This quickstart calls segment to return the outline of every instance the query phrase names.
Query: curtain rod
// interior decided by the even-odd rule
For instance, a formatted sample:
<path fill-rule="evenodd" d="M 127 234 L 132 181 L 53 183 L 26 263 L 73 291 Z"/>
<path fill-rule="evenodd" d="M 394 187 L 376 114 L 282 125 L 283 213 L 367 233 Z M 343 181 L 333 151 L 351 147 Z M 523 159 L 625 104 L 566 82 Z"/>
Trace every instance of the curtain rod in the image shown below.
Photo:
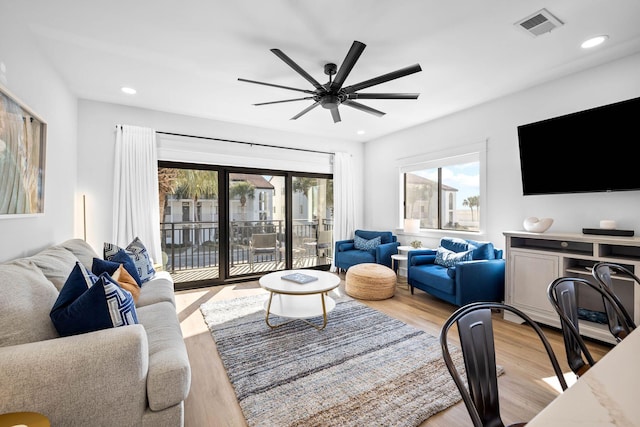
<path fill-rule="evenodd" d="M 315 150 L 281 146 L 264 144 L 260 143 L 254 143 L 242 141 L 233 140 L 210 137 L 183 134 L 167 132 L 160 131 L 156 131 L 156 133 L 167 135 L 176 136 L 195 138 L 225 142 L 232 143 L 263 147 L 283 149 L 290 150 L 307 152 L 334 155 L 335 153 L 331 152 L 321 151 Z"/>

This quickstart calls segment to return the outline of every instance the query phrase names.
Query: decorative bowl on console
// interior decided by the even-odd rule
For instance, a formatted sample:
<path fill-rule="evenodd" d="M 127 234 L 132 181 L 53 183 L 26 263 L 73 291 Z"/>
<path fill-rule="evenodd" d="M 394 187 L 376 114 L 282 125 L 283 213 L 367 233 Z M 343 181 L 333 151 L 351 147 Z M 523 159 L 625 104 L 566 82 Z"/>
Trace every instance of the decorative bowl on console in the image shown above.
<path fill-rule="evenodd" d="M 526 231 L 538 233 L 542 233 L 549 229 L 553 223 L 554 220 L 551 218 L 542 218 L 540 219 L 536 217 L 529 217 L 524 220 L 523 226 Z"/>

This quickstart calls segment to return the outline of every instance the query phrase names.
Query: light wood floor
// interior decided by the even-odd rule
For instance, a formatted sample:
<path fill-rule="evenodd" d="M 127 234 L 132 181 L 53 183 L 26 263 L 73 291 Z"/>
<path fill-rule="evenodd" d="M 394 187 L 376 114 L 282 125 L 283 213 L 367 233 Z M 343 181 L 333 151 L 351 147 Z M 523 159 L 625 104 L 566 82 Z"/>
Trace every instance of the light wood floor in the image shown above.
<path fill-rule="evenodd" d="M 192 380 L 190 392 L 185 404 L 185 427 L 247 426 L 217 352 L 215 344 L 203 320 L 199 307 L 207 301 L 233 298 L 266 292 L 255 282 L 176 292 L 177 309 L 192 369 Z M 499 378 L 501 412 L 505 423 L 529 420 L 552 400 L 559 393 L 543 380 L 554 375 L 543 348 L 530 328 L 504 321 L 496 313 L 495 331 L 497 363 L 505 367 L 505 374 Z M 456 307 L 438 300 L 416 289 L 414 296 L 406 289 L 406 284 L 399 284 L 395 296 L 387 301 L 362 301 L 375 309 L 438 337 L 441 326 Z M 445 427 L 471 425 L 464 403 L 460 402 L 454 406 L 428 419 L 421 426 L 441 426 Z M 568 379 L 575 380 L 567 366 L 561 334 L 555 330 L 546 328 L 545 333 L 550 340 Z M 597 361 L 609 350 L 610 346 L 589 342 L 594 357 Z M 457 333 L 453 329 L 450 334 L 451 341 L 457 342 Z M 344 274 L 341 274 L 342 282 L 338 291 L 344 292 Z"/>

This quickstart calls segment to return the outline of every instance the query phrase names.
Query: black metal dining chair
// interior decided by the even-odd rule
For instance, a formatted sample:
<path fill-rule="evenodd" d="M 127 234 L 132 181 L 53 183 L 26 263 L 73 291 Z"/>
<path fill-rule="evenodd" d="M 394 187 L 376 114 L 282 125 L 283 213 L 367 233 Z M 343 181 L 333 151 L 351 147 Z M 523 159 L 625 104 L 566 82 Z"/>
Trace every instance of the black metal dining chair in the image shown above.
<path fill-rule="evenodd" d="M 605 301 L 605 308 L 609 329 L 611 333 L 618 342 L 625 338 L 628 334 L 627 330 L 633 331 L 636 327 L 634 320 L 628 312 L 616 294 L 612 278 L 612 275 L 618 275 L 633 280 L 636 284 L 640 285 L 640 278 L 627 268 L 618 264 L 607 262 L 599 262 L 594 265 L 592 271 L 593 276 L 601 287 L 609 292 L 611 296 L 619 307 L 623 315 L 623 318 L 618 317 L 614 308 L 608 301 Z M 623 323 L 627 324 L 627 328 L 623 327 Z"/>
<path fill-rule="evenodd" d="M 551 282 L 547 290 L 549 300 L 559 316 L 568 364 L 577 377 L 581 376 L 592 366 L 596 363 L 579 332 L 579 307 L 577 286 L 589 288 L 601 296 L 604 304 L 609 303 L 618 317 L 623 318 L 623 314 L 620 307 L 607 291 L 586 279 L 570 277 L 561 277 Z M 626 333 L 630 332 L 627 324 L 621 325 Z"/>
<path fill-rule="evenodd" d="M 559 382 L 563 390 L 567 390 L 567 385 L 556 356 L 548 340 L 539 326 L 528 316 L 517 308 L 502 303 L 484 302 L 467 304 L 454 312 L 445 322 L 440 333 L 440 340 L 444 361 L 460 393 L 475 427 L 504 427 L 500 412 L 492 314 L 492 310 L 503 310 L 508 311 L 519 317 L 536 332 L 546 351 Z M 452 359 L 447 338 L 448 332 L 453 325 L 457 326 L 467 379 L 466 384 Z M 517 423 L 510 426 L 523 426 L 527 423 Z"/>

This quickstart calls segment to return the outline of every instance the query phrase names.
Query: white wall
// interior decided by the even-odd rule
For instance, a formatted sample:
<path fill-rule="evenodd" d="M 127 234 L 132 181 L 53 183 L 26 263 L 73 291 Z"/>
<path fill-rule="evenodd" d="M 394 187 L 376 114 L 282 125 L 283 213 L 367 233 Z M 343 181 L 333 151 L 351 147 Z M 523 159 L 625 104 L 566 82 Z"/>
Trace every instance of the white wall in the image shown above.
<path fill-rule="evenodd" d="M 79 100 L 78 108 L 78 195 L 86 194 L 87 208 L 87 241 L 95 248 L 101 248 L 104 241 L 112 241 L 112 231 L 113 170 L 114 164 L 115 126 L 119 124 L 149 127 L 158 131 L 199 136 L 332 152 L 347 152 L 352 154 L 356 176 L 355 182 L 356 206 L 362 206 L 363 182 L 363 144 L 346 141 L 325 139 L 211 120 L 87 100 Z M 208 162 L 215 163 L 217 153 L 224 161 L 229 158 L 228 153 L 221 152 L 221 146 L 213 141 L 193 140 L 194 153 L 175 151 L 177 144 L 173 144 L 172 148 L 181 161 Z M 311 154 L 298 151 L 284 151 L 282 156 L 288 166 L 292 166 L 292 156 L 298 156 L 302 164 Z M 259 162 L 252 165 L 269 169 L 277 169 L 277 163 L 259 158 Z M 363 223 L 360 212 L 359 224 Z M 184 146 L 185 141 L 177 141 Z"/>
<path fill-rule="evenodd" d="M 367 143 L 365 149 L 365 192 L 364 207 L 366 227 L 378 229 L 393 228 L 399 226 L 398 209 L 398 159 L 487 140 L 487 192 L 483 194 L 482 215 L 488 220 L 486 229 L 480 237 L 496 242 L 498 247 L 504 247 L 503 231 L 522 230 L 523 219 L 528 216 L 551 217 L 555 221 L 548 232 L 581 233 L 582 227 L 599 228 L 599 219 L 615 219 L 620 229 L 633 229 L 640 235 L 640 191 L 538 196 L 523 196 L 520 177 L 517 126 L 523 124 L 640 96 L 640 54 L 617 61 L 523 91 L 480 106 Z M 443 232 L 426 232 L 419 236 L 427 247 L 437 243 Z M 405 244 L 417 237 L 400 235 L 400 240 Z"/>
<path fill-rule="evenodd" d="M 44 214 L 25 218 L 12 218 L 10 214 L 0 219 L 0 261 L 32 254 L 39 250 L 72 237 L 82 237 L 74 234 L 73 227 L 75 213 L 74 198 L 76 179 L 76 134 L 77 104 L 75 98 L 39 51 L 27 29 L 10 14 L 11 2 L 5 2 L 0 18 L 0 84 L 45 121 L 48 127 L 46 153 L 45 180 L 45 197 Z"/>

